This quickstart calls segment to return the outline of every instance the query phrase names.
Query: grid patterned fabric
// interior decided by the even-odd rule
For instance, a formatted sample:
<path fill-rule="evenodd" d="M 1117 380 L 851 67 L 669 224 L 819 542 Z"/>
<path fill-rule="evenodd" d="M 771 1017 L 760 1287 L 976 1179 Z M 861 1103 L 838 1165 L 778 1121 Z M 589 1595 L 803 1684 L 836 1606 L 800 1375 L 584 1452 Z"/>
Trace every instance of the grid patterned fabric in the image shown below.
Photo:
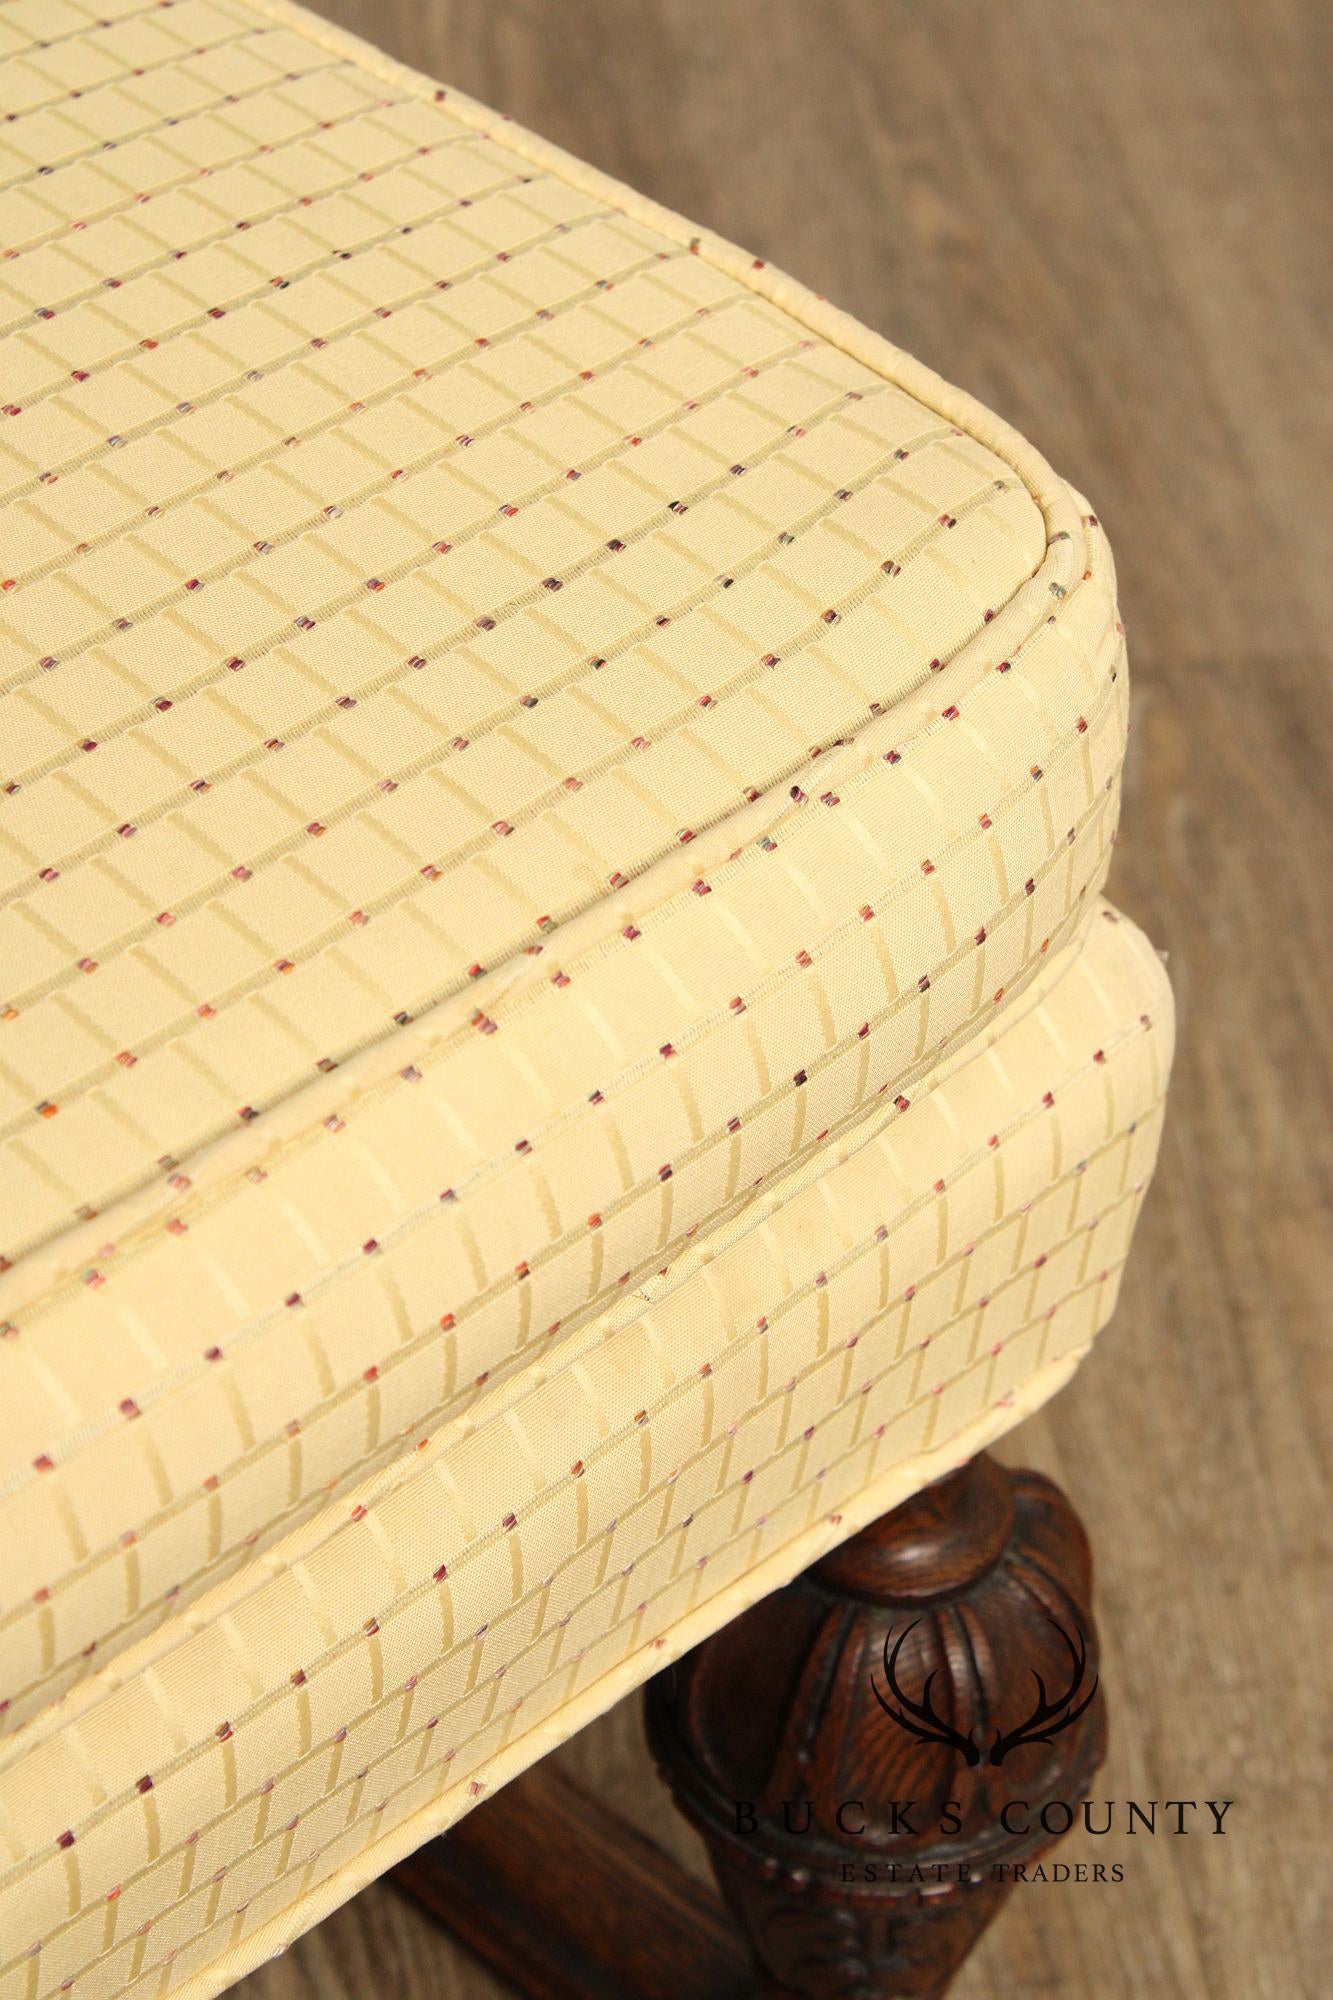
<path fill-rule="evenodd" d="M 902 1115 L 882 1103 L 804 1167 L 791 1167 L 713 1234 L 469 1410 L 413 1435 L 393 1461 L 192 1609 L 174 1616 L 23 1732 L 0 1769 L 0 1818 L 14 1859 L 0 1887 L 3 2000 L 75 1989 L 93 1995 L 215 1992 L 695 1640 L 924 1479 L 964 1457 L 1056 1388 L 1111 1310 L 1135 1213 L 1156 1153 L 1171 1037 L 1169 989 L 1144 939 L 1104 905 L 1092 929 Z"/>
<path fill-rule="evenodd" d="M 1110 555 L 1090 510 L 1002 423 L 789 280 L 280 0 L 127 0 L 95 14 L 66 0 L 9 0 L 0 20 L 0 1536 L 0 2000 L 62 1991 L 210 1994 L 401 1851 L 848 1528 L 1049 1393 L 1104 1318 L 1157 1135 L 1170 1001 L 1144 946 L 1098 902 L 1118 810 L 1127 693 Z"/>

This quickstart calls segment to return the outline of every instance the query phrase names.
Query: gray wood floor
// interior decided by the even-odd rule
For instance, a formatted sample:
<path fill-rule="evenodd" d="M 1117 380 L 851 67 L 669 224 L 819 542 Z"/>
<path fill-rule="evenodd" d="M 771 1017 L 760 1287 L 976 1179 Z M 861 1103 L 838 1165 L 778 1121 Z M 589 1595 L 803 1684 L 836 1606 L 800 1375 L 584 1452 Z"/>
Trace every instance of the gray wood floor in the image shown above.
<path fill-rule="evenodd" d="M 1011 1440 L 1006 1455 L 1050 1470 L 1081 1508 L 1096 1540 L 1114 1743 L 1099 1796 L 1236 1799 L 1227 1839 L 1069 1841 L 1065 1856 L 1123 1860 L 1122 1885 L 1021 1889 L 956 1988 L 960 2000 L 1286 2000 L 1328 1992 L 1327 1855 L 1320 1818 L 1329 1776 L 1330 1300 L 1333 1296 L 1333 985 L 1329 510 L 1314 486 L 1330 452 L 1330 9 L 1310 0 L 697 0 L 318 0 L 322 11 L 795 272 L 1008 415 L 1092 498 L 1117 551 L 1135 678 L 1135 732 L 1113 895 L 1168 950 L 1181 1016 L 1181 1049 L 1164 1153 L 1113 1328 L 1068 1392 Z M 500 1990 L 388 1888 L 373 1888 L 242 1988 L 244 2000 L 499 2000 Z M 654 1788 L 632 1702 L 572 1743 L 562 1756 L 694 1867 L 701 1856 Z"/>

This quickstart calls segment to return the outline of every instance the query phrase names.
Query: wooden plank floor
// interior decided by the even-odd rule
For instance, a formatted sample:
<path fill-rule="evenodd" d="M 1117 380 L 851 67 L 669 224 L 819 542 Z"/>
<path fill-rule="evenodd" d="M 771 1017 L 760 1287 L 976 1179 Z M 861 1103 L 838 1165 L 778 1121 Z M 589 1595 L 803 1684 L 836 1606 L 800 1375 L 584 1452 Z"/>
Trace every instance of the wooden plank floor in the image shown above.
<path fill-rule="evenodd" d="M 778 0 L 322 0 L 321 10 L 796 273 L 1004 412 L 1092 497 L 1116 547 L 1135 678 L 1135 729 L 1112 893 L 1167 951 L 1181 1014 L 1181 1048 L 1165 1150 L 1112 1330 L 1070 1389 L 1006 1448 L 1060 1478 L 1094 1531 L 1113 1729 L 1106 1797 L 1235 1798 L 1229 1838 L 1067 1843 L 1066 1857 L 1122 1860 L 1122 1885 L 1023 1889 L 957 1986 L 958 1999 L 1284 2000 L 1328 1991 L 1327 1862 L 1321 1820 L 1329 1770 L 1330 1304 L 1333 1294 L 1331 658 L 1333 567 L 1314 469 L 1330 465 L 1330 9 L 1313 0 Z M 497 2000 L 501 1991 L 388 1888 L 374 1888 L 241 1988 L 245 2000 Z M 654 1787 L 631 1702 L 562 1754 L 687 1861 L 701 1857 Z"/>

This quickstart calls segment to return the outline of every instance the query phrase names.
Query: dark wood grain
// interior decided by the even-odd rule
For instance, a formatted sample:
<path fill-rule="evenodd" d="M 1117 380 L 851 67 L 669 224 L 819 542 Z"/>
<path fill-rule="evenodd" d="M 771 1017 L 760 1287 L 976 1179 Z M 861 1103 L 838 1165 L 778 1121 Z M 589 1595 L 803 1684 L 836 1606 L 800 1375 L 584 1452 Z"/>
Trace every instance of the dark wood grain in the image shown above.
<path fill-rule="evenodd" d="M 739 1936 L 709 1889 L 547 1759 L 467 1818 L 451 1835 L 429 1843 L 394 1871 L 394 1882 L 522 1994 L 539 1994 L 543 2000 L 627 2000 L 744 2000 L 751 1987 L 747 1956 Z"/>
<path fill-rule="evenodd" d="M 1182 1030 L 1166 1139 L 1113 1326 L 1068 1390 L 1011 1443 L 1069 1490 L 1097 1541 L 1103 1671 L 1116 1725 L 1100 1787 L 1111 1797 L 1235 1796 L 1231 1838 L 1122 1844 L 1119 1888 L 1017 1892 L 955 1983 L 956 2000 L 1284 2000 L 1325 1990 L 1331 1940 L 1320 1773 L 1328 1767 L 1324 1679 L 1310 1664 L 1330 1658 L 1330 1302 L 1333 1298 L 1333 944 L 1327 904 L 1333 873 L 1333 576 L 1324 493 L 1331 450 L 1330 8 L 1315 0 L 751 0 L 314 0 L 320 11 L 490 102 L 799 275 L 997 407 L 1090 495 L 1115 547 L 1131 648 L 1134 726 L 1112 894 L 1168 951 Z M 246 1985 L 245 2000 L 498 2000 L 504 1991 L 388 1888 L 375 1888 Z M 621 1705 L 558 1758 L 698 1873 L 707 1861 L 650 1776 L 634 1704 Z M 1105 1846 L 1074 1833 L 1061 1858 L 1102 1859 Z"/>
<path fill-rule="evenodd" d="M 1064 1828 L 1068 1801 L 1083 1799 L 1105 1752 L 1106 1727 L 1091 1606 L 1091 1562 L 1085 1534 L 1060 1490 L 1039 1475 L 1008 1473 L 986 1455 L 871 1526 L 790 1585 L 752 1607 L 652 1683 L 646 1699 L 650 1744 L 680 1807 L 703 1834 L 725 1899 L 746 1932 L 772 2000 L 937 2000 L 1014 1887 L 1014 1867 L 1036 1861 Z M 1045 1728 L 1033 1700 L 1034 1685 L 1050 1692 L 1054 1714 Z"/>

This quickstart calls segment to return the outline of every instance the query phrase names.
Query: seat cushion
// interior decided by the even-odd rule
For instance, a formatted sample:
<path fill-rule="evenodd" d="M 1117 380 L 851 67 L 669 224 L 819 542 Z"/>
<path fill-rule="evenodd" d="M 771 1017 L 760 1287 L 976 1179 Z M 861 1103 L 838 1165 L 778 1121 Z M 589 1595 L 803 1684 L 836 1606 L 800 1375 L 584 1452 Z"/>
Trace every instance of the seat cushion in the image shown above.
<path fill-rule="evenodd" d="M 1126 685 L 1104 538 L 1028 449 L 910 362 L 774 276 L 307 18 L 187 1 L 10 58 L 24 112 L 5 137 L 28 172 L 5 273 L 23 406 L 0 429 L 9 477 L 0 852 L 5 858 L 1 1193 L 6 1424 L 0 1491 L 17 1611 L 0 1636 L 10 1723 L 286 1527 L 424 1420 L 574 1326 L 888 1091 L 904 1099 L 1087 918 L 1114 831 Z M 189 116 L 155 132 L 122 75 L 149 37 Z M 98 90 L 71 103 L 56 86 L 97 56 Z"/>
<path fill-rule="evenodd" d="M 1049 519 L 1011 455 L 799 317 L 791 304 L 603 191 L 537 167 L 469 107 L 385 84 L 245 6 L 187 4 L 10 62 L 17 73 L 140 54 L 143 36 L 217 43 L 176 69 L 206 101 L 185 127 L 86 156 L 34 108 L 7 139 L 21 161 L 53 166 L 10 225 L 22 248 L 1 275 L 18 403 L 0 432 L 7 513 L 4 699 L 4 1253 L 12 1260 L 125 1196 L 170 1201 L 163 1174 L 440 1006 L 488 1013 L 532 953 L 531 990 L 575 945 L 611 953 L 617 990 L 668 943 L 627 950 L 625 932 L 744 848 L 743 937 L 715 909 L 676 915 L 684 960 L 713 974 L 708 994 L 670 965 L 592 1032 L 601 1045 L 558 1083 L 534 1080 L 542 1111 L 594 1074 L 606 1089 L 635 1056 L 620 1013 L 687 1026 L 722 988 L 744 993 L 885 891 L 884 850 L 936 879 L 901 883 L 886 945 L 895 967 L 839 982 L 874 993 L 928 976 L 1044 868 L 1071 826 L 1086 837 L 1121 743 L 1110 588 L 1081 521 Z M 912 769 L 861 775 L 863 825 L 811 836 L 820 854 L 764 868 L 753 841 L 907 739 Z M 928 1043 L 958 1031 L 973 1002 L 971 966 L 929 1004 Z M 988 990 L 1028 970 L 1036 940 L 985 952 Z M 1090 559 L 1100 573 L 1049 639 L 1041 620 Z M 544 1040 L 582 1006 L 546 1000 L 531 1031 Z M 1066 912 L 1064 874 L 1039 905 L 1042 935 Z M 209 99 L 246 79 L 239 129 Z M 757 903 L 782 913 L 751 945 Z"/>
<path fill-rule="evenodd" d="M 1070 1160 L 1110 1147 L 1123 1230 L 1150 1160 L 1165 1062 L 1161 978 L 1098 903 L 1118 809 L 1127 691 L 1109 551 L 1089 508 L 1002 422 L 787 278 L 281 0 L 180 0 L 99 17 L 15 0 L 0 23 L 3 378 L 0 650 L 0 1527 L 0 1793 L 13 1807 L 18 1960 L 0 1962 L 0 2000 L 38 2000 L 77 1973 L 81 1989 L 213 1992 L 424 1814 L 431 1826 L 553 1740 L 796 1561 L 830 1510 L 852 1524 L 1047 1393 L 1111 1307 L 1116 1257 L 1093 1283 L 1054 1221 L 1077 1195 Z M 948 1181 L 917 1209 L 897 1149 L 941 1147 L 966 1075 L 967 1133 L 993 1139 L 988 1224 L 1020 1263 L 1050 1200 L 1050 1276 L 1011 1293 L 995 1356 L 942 1303 L 907 1315 L 943 1358 L 905 1366 L 898 1278 L 924 1297 L 958 1221 Z M 346 1803 L 340 1729 L 401 1730 L 431 1660 L 472 1697 L 444 1762 L 414 1733 L 412 1785 L 307 1862 L 249 1781 Z M 838 1338 L 873 1340 L 895 1383 L 871 1451 L 848 1375 L 825 1366 L 836 1294 Z M 768 1483 L 779 1496 L 748 1540 L 710 1525 L 687 1591 L 673 1523 L 687 1489 L 741 1520 Z M 239 1908 L 180 1872 L 189 1833 L 264 1888 Z M 885 1232 L 878 1260 L 810 1278 L 844 1212 Z M 790 1432 L 803 1405 L 850 1430 L 836 1471 Z M 1055 1001 L 1091 983 L 1118 1077 Z M 651 1614 L 609 1575 L 665 1564 Z M 1045 1124 L 1012 1081 L 1036 1063 L 1058 1108 Z M 767 1441 L 743 1483 L 731 1437 L 752 1414 Z M 529 1705 L 499 1740 L 493 1666 Z M 1023 1173 L 997 1137 L 1024 1106 Z M 149 1933 L 104 1909 L 121 1886 Z"/>

